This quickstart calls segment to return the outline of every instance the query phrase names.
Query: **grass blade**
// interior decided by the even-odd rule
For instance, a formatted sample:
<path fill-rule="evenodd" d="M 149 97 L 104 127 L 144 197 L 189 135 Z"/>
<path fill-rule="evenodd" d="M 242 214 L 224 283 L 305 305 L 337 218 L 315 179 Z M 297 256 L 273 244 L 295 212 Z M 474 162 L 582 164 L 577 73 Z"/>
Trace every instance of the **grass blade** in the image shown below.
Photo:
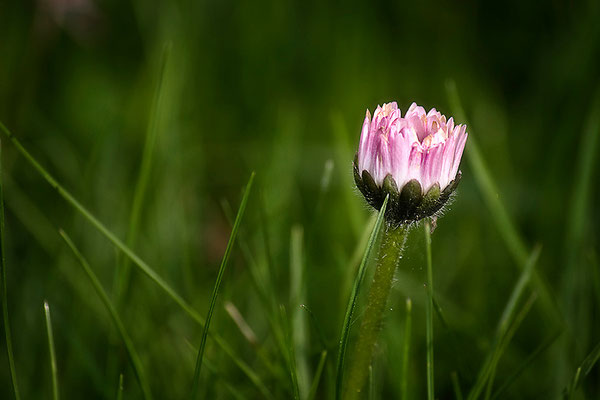
<path fill-rule="evenodd" d="M 565 389 L 563 397 L 570 399 L 573 395 L 576 390 L 579 386 L 581 379 L 585 378 L 591 371 L 594 366 L 600 358 L 600 344 L 599 342 L 589 354 L 588 354 L 579 367 L 578 367 L 569 387 Z"/>
<path fill-rule="evenodd" d="M 277 333 L 280 329 L 277 316 L 279 315 L 277 299 L 272 283 L 272 278 L 270 272 L 270 258 L 268 255 L 261 265 L 253 255 L 245 238 L 245 231 L 241 225 L 238 235 L 237 242 L 242 251 L 242 256 L 247 265 L 251 283 L 258 295 L 266 317 L 282 353 L 286 354 L 285 345 L 280 345 L 279 339 L 284 336 Z M 276 376 L 280 382 L 287 382 L 287 376 L 281 365 L 273 362 L 268 356 L 265 350 L 264 346 L 255 346 L 257 354 L 269 370 L 272 375 Z M 234 220 L 233 211 L 227 201 L 222 201 L 222 209 L 229 223 L 233 228 Z M 266 241 L 265 233 L 265 229 L 261 229 L 262 233 L 262 239 Z M 262 206 L 259 209 L 262 218 Z M 265 219 L 262 219 L 263 228 Z"/>
<path fill-rule="evenodd" d="M 374 392 L 373 373 L 373 366 L 369 364 L 368 375 L 368 400 L 373 400 L 375 396 Z"/>
<path fill-rule="evenodd" d="M 521 374 L 532 364 L 535 359 L 557 340 L 561 333 L 561 331 L 556 331 L 556 333 L 540 344 L 527 358 L 506 380 L 497 390 L 491 397 L 491 400 L 494 400 L 498 398 L 505 398 L 501 397 L 514 381 L 516 381 Z"/>
<path fill-rule="evenodd" d="M 108 295 L 102 286 L 99 280 L 91 268 L 89 264 L 66 233 L 60 229 L 60 234 L 68 246 L 72 251 L 87 275 L 95 290 L 108 312 L 124 344 L 132 366 L 139 384 L 142 390 L 145 399 L 152 399 L 151 391 L 143 371 L 140 359 L 133 345 L 132 341 Z"/>
<path fill-rule="evenodd" d="M 314 400 L 318 389 L 319 384 L 328 354 L 326 350 L 323 350 L 314 376 L 310 391 L 307 397 L 307 400 Z"/>
<path fill-rule="evenodd" d="M 122 372 L 119 376 L 119 381 L 117 390 L 117 394 L 116 399 L 118 400 L 122 400 L 123 394 L 123 376 Z"/>
<path fill-rule="evenodd" d="M 531 279 L 536 264 L 541 252 L 541 246 L 539 245 L 534 248 L 526 266 L 515 285 L 503 312 L 497 327 L 497 337 L 502 337 L 508 328 L 516 306 L 523 293 L 525 288 Z"/>
<path fill-rule="evenodd" d="M 514 314 L 515 308 L 527 284 L 530 280 L 534 271 L 534 267 L 537 262 L 541 251 L 541 247 L 537 246 L 532 253 L 526 266 L 516 283 L 504 309 L 496 329 L 495 338 L 493 343 L 481 369 L 477 379 L 468 397 L 470 399 L 475 399 L 481 394 L 486 382 L 490 376 L 494 367 L 494 360 L 499 357 L 498 353 Z"/>
<path fill-rule="evenodd" d="M 204 326 L 204 319 L 180 296 L 146 263 L 92 214 L 61 185 L 57 182 L 55 178 L 45 170 L 29 152 L 25 149 L 17 138 L 0 122 L 0 130 L 6 134 L 17 149 L 38 172 L 58 193 L 67 202 L 86 219 L 116 247 L 120 250 L 146 275 L 153 281 L 170 297 L 194 320 L 199 324 Z M 223 350 L 245 374 L 261 392 L 266 398 L 272 398 L 272 396 L 266 387 L 252 369 L 238 357 L 234 353 L 230 346 L 218 334 L 210 334 L 215 341 Z"/>
<path fill-rule="evenodd" d="M 517 230 L 499 196 L 499 191 L 484 160 L 477 144 L 476 135 L 471 134 L 468 143 L 465 153 L 475 180 L 500 234 L 521 271 L 526 268 L 529 256 L 527 248 L 523 239 Z M 551 316 L 560 321 L 559 310 L 547 284 L 535 270 L 532 277 L 544 309 Z M 474 128 L 468 122 L 454 81 L 447 81 L 446 88 L 449 104 L 455 119 L 467 125 L 472 133 Z"/>
<path fill-rule="evenodd" d="M 429 219 L 424 220 L 425 241 L 426 245 L 427 271 L 427 295 L 426 318 L 426 339 L 427 343 L 426 347 L 427 351 L 427 363 L 427 386 L 428 400 L 434 400 L 434 369 L 433 346 L 433 284 L 432 265 L 431 242 L 431 225 Z"/>
<path fill-rule="evenodd" d="M 497 367 L 500 359 L 522 322 L 526 317 L 537 298 L 537 294 L 534 292 L 525 303 L 520 311 L 516 316 L 512 326 L 507 331 L 505 335 L 501 340 L 499 345 L 492 356 L 492 360 L 490 365 L 485 396 L 485 400 L 489 400 L 491 395 L 495 378 Z"/>
<path fill-rule="evenodd" d="M 581 140 L 579 153 L 576 158 L 578 162 L 575 172 L 573 174 L 575 181 L 574 186 L 572 191 L 573 195 L 569 202 L 572 206 L 569 211 L 569 216 L 567 219 L 567 229 L 565 241 L 565 245 L 567 252 L 567 267 L 576 267 L 575 262 L 576 255 L 580 252 L 580 244 L 585 233 L 585 223 L 589 221 L 588 206 L 593 179 L 594 165 L 597 147 L 600 140 L 600 100 L 600 89 L 597 91 L 584 128 Z M 573 291 L 577 288 L 571 288 Z"/>
<path fill-rule="evenodd" d="M 0 145 L 0 254 L 0 266 L 1 274 L 0 278 L 2 281 L 0 286 L 3 318 L 3 324 L 5 333 L 6 347 L 9 365 L 11 380 L 15 399 L 20 400 L 20 395 L 17 379 L 13 352 L 12 341 L 9 318 L 8 311 L 6 267 L 5 256 L 5 240 L 4 233 L 5 229 L 4 210 L 2 171 L 1 142 Z M 0 123 L 2 127 L 4 126 Z"/>
<path fill-rule="evenodd" d="M 452 385 L 456 400 L 463 400 L 463 396 L 457 372 L 453 371 L 451 374 L 451 377 Z"/>
<path fill-rule="evenodd" d="M 337 400 L 340 400 L 342 395 L 343 373 L 344 364 L 347 344 L 348 342 L 352 318 L 360 289 L 366 270 L 366 265 L 382 225 L 387 204 L 389 199 L 389 194 L 385 200 L 379 212 L 375 225 L 371 234 L 355 279 L 346 312 L 345 316 L 339 345 L 337 366 L 336 373 L 336 378 L 335 395 Z"/>
<path fill-rule="evenodd" d="M 290 330 L 290 325 L 285 308 L 281 303 L 280 308 L 280 316 L 284 331 L 284 339 L 286 343 L 287 347 L 286 361 L 287 361 L 290 376 L 292 385 L 293 396 L 294 400 L 299 400 L 300 398 L 298 382 L 298 378 L 296 361 L 294 344 L 291 331 Z"/>
<path fill-rule="evenodd" d="M 244 214 L 254 179 L 256 173 L 252 172 L 244 193 L 234 224 L 218 273 L 211 297 L 209 308 L 205 324 L 204 325 L 202 337 L 198 353 L 194 375 L 192 386 L 192 399 L 197 398 L 200 372 L 209 329 L 217 298 L 229 257 L 236 238 L 240 223 Z"/>
<path fill-rule="evenodd" d="M 572 173 L 574 183 L 568 201 L 569 208 L 567 214 L 564 245 L 564 267 L 567 272 L 561 280 L 561 295 L 566 321 L 569 328 L 566 335 L 561 338 L 561 361 L 557 373 L 557 381 L 559 388 L 565 385 L 570 374 L 577 361 L 591 344 L 590 333 L 594 331 L 592 323 L 595 313 L 589 300 L 594 282 L 590 278 L 594 267 L 584 260 L 585 247 L 590 245 L 587 238 L 592 234 L 595 224 L 591 221 L 590 214 L 594 212 L 595 204 L 590 207 L 590 202 L 594 200 L 593 188 L 597 180 L 594 168 L 598 153 L 598 146 L 600 139 L 600 87 L 595 94 L 585 122 L 582 127 L 579 148 L 575 159 L 577 163 Z"/>
<path fill-rule="evenodd" d="M 248 324 L 236 306 L 231 302 L 227 301 L 224 306 L 226 311 L 241 333 L 248 342 L 252 347 L 258 347 L 259 343 L 256 335 L 252 329 Z"/>
<path fill-rule="evenodd" d="M 135 187 L 133 200 L 129 222 L 129 228 L 126 239 L 126 243 L 129 247 L 133 247 L 137 238 L 142 207 L 145 199 L 146 189 L 148 185 L 153 159 L 154 148 L 158 134 L 159 119 L 164 97 L 164 84 L 167 67 L 171 50 L 171 44 L 167 43 L 164 48 L 161 58 L 159 73 L 150 112 L 150 116 L 146 132 L 145 142 L 143 152 L 139 173 Z M 117 270 L 114 296 L 117 306 L 120 304 L 123 294 L 127 287 L 129 280 L 131 267 L 129 258 L 125 257 L 119 265 Z"/>
<path fill-rule="evenodd" d="M 402 368 L 401 385 L 401 399 L 404 400 L 408 399 L 407 394 L 408 369 L 409 361 L 410 346 L 411 336 L 411 320 L 412 302 L 410 298 L 406 298 L 406 315 L 404 335 L 403 346 Z"/>
<path fill-rule="evenodd" d="M 306 350 L 308 346 L 307 341 L 308 334 L 307 329 L 306 314 L 303 310 L 301 304 L 306 296 L 304 271 L 303 248 L 303 242 L 304 232 L 301 225 L 294 225 L 291 230 L 290 247 L 290 303 L 292 310 L 291 317 L 292 331 L 294 332 L 293 339 L 295 350 L 298 378 L 299 391 L 301 398 L 306 398 L 310 389 L 309 372 Z"/>
<path fill-rule="evenodd" d="M 52 375 L 53 397 L 54 400 L 59 400 L 59 391 L 57 373 L 57 364 L 56 359 L 54 342 L 52 325 L 51 321 L 50 308 L 48 302 L 44 300 L 44 308 L 46 327 L 48 339 L 49 350 L 51 371 Z"/>
<path fill-rule="evenodd" d="M 218 379 L 229 392 L 233 396 L 230 398 L 241 399 L 246 399 L 245 395 L 239 392 L 239 390 L 235 388 L 236 384 L 230 383 L 222 374 L 215 365 L 210 362 L 209 359 L 205 359 L 203 362 L 207 370 L 211 372 L 215 377 L 215 379 Z M 197 355 L 197 350 L 195 346 L 187 340 L 185 340 L 185 343 L 191 352 L 192 352 L 194 357 Z"/>
<path fill-rule="evenodd" d="M 303 310 L 309 315 L 310 319 L 311 322 L 315 332 L 316 332 L 319 342 L 323 348 L 327 348 L 328 347 L 326 338 L 322 328 L 313 312 L 305 304 L 301 304 L 300 307 Z"/>

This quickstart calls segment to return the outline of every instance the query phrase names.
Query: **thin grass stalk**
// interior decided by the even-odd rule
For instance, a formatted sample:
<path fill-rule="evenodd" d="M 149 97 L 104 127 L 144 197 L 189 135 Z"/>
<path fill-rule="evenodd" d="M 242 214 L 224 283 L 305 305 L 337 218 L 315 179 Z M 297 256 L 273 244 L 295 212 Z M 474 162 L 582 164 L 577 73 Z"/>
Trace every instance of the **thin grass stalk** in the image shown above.
<path fill-rule="evenodd" d="M 451 376 L 452 385 L 456 400 L 463 400 L 463 396 L 457 372 L 456 371 L 452 371 Z"/>
<path fill-rule="evenodd" d="M 116 399 L 118 400 L 122 400 L 123 394 L 123 374 L 121 373 L 120 372 L 118 385 Z"/>
<path fill-rule="evenodd" d="M 584 261 L 584 246 L 589 243 L 586 239 L 593 232 L 595 223 L 591 221 L 590 215 L 594 212 L 597 204 L 589 204 L 594 198 L 593 191 L 598 179 L 594 175 L 600 140 L 600 85 L 595 92 L 585 122 L 582 127 L 578 152 L 574 160 L 576 164 L 572 171 L 573 183 L 568 201 L 564 246 L 564 274 L 561 280 L 560 292 L 567 326 L 567 334 L 561 338 L 561 359 L 558 363 L 556 382 L 560 390 L 577 362 L 578 357 L 582 356 L 592 340 L 589 335 L 593 330 L 592 322 L 595 313 L 589 298 L 593 289 L 593 283 L 590 279 L 594 267 Z"/>
<path fill-rule="evenodd" d="M 290 243 L 290 295 L 289 299 L 291 308 L 291 325 L 293 333 L 293 344 L 295 348 L 296 364 L 298 375 L 298 381 L 300 397 L 305 399 L 310 389 L 310 382 L 309 378 L 310 374 L 306 352 L 308 347 L 308 335 L 307 328 L 306 313 L 302 310 L 301 303 L 306 297 L 306 283 L 304 275 L 303 243 L 304 239 L 304 231 L 301 225 L 296 225 L 291 228 Z"/>
<path fill-rule="evenodd" d="M 492 361 L 486 388 L 486 391 L 484 399 L 489 400 L 492 392 L 496 372 L 499 361 L 522 322 L 526 317 L 537 298 L 537 294 L 534 292 L 525 303 L 520 311 L 516 316 L 512 325 L 506 332 L 495 352 L 492 357 Z"/>
<path fill-rule="evenodd" d="M 98 278 L 87 261 L 75 245 L 69 236 L 63 230 L 59 230 L 60 234 L 79 262 L 105 307 L 109 313 L 114 325 L 122 339 L 135 374 L 143 393 L 144 398 L 148 400 L 152 399 L 152 397 L 148 381 L 143 371 L 142 365 L 137 352 L 129 335 L 120 317 L 103 287 Z"/>
<path fill-rule="evenodd" d="M 427 292 L 426 315 L 426 348 L 427 384 L 427 390 L 428 400 L 434 400 L 434 376 L 433 331 L 433 315 L 434 311 L 433 306 L 433 282 L 432 265 L 431 242 L 431 225 L 429 219 L 425 219 L 424 226 L 426 248 L 427 270 Z"/>
<path fill-rule="evenodd" d="M 374 227 L 368 240 L 366 248 L 355 279 L 347 307 L 341 334 L 338 351 L 338 356 L 336 370 L 336 375 L 335 396 L 336 400 L 342 399 L 342 389 L 344 373 L 344 369 L 346 350 L 354 311 L 363 279 L 366 271 L 366 265 L 384 220 L 385 212 L 389 198 L 389 194 L 384 201 L 379 213 Z"/>
<path fill-rule="evenodd" d="M 50 359 L 50 363 L 52 379 L 53 396 L 53 400 L 59 400 L 59 389 L 57 373 L 57 366 L 55 350 L 54 342 L 52 325 L 51 321 L 50 308 L 48 302 L 44 300 L 44 309 L 46 328 L 48 340 Z"/>
<path fill-rule="evenodd" d="M 206 370 L 213 374 L 215 379 L 219 379 L 223 382 L 223 386 L 227 389 L 232 396 L 232 398 L 240 399 L 244 399 L 247 397 L 241 394 L 234 386 L 238 386 L 238 382 L 232 383 L 228 382 L 225 376 L 223 376 L 215 365 L 211 363 L 209 359 L 204 359 L 203 364 L 206 368 Z M 197 357 L 197 350 L 196 346 L 191 343 L 187 340 L 185 340 L 185 344 L 193 355 L 193 357 Z M 262 397 L 272 399 L 272 394 L 270 397 L 264 396 Z"/>
<path fill-rule="evenodd" d="M 5 228 L 4 205 L 3 191 L 2 170 L 2 158 L 1 151 L 2 147 L 0 142 L 0 253 L 1 287 L 0 285 L 2 306 L 3 322 L 5 335 L 6 347 L 12 386 L 15 399 L 20 400 L 20 394 L 17 379 L 13 350 L 9 316 L 8 312 L 6 263 L 5 256 Z M 0 126 L 3 127 L 3 126 L 0 122 Z"/>
<path fill-rule="evenodd" d="M 373 400 L 375 396 L 374 392 L 373 373 L 373 365 L 369 365 L 368 370 L 368 400 Z"/>
<path fill-rule="evenodd" d="M 326 338 L 322 328 L 321 327 L 316 317 L 312 311 L 304 304 L 300 304 L 300 308 L 308 314 L 310 318 L 311 324 L 314 329 L 315 333 L 316 332 L 319 343 L 323 348 L 327 348 L 328 347 Z"/>
<path fill-rule="evenodd" d="M 579 386 L 581 379 L 586 377 L 591 371 L 594 366 L 600 359 L 600 343 L 597 343 L 593 349 L 585 358 L 577 369 L 575 374 L 572 380 L 570 385 L 563 391 L 563 396 L 570 399 Z"/>
<path fill-rule="evenodd" d="M 192 399 L 197 398 L 198 392 L 199 379 L 202 363 L 205 348 L 212 316 L 216 305 L 217 298 L 231 251 L 235 242 L 241 221 L 244 214 L 254 179 L 256 173 L 252 172 L 244 193 L 235 221 L 221 264 L 213 290 L 211 297 L 209 308 L 206 320 L 204 325 L 202 337 L 198 353 L 192 386 Z"/>
<path fill-rule="evenodd" d="M 146 132 L 145 141 L 140 169 L 135 187 L 133 200 L 129 222 L 129 229 L 126 238 L 126 243 L 128 247 L 133 247 L 137 238 L 142 207 L 144 202 L 152 166 L 154 149 L 158 133 L 159 118 L 164 96 L 164 84 L 167 67 L 172 45 L 168 42 L 164 48 L 161 58 L 159 71 L 150 112 L 150 116 Z M 129 282 L 131 266 L 129 257 L 125 257 L 118 266 L 117 270 L 114 297 L 118 308 L 120 304 Z"/>
<path fill-rule="evenodd" d="M 312 382 L 310 391 L 307 397 L 307 400 L 314 400 L 316 396 L 320 381 L 327 358 L 327 354 L 328 354 L 327 350 L 322 350 L 321 355 L 315 374 Z"/>
<path fill-rule="evenodd" d="M 245 238 L 245 231 L 241 225 L 238 235 L 237 242 L 242 252 L 242 256 L 247 265 L 252 284 L 259 297 L 260 302 L 264 309 L 269 325 L 273 332 L 277 332 L 277 322 L 273 315 L 276 315 L 276 304 L 277 300 L 270 276 L 268 272 L 270 267 L 267 265 L 267 274 L 259 269 L 259 265 L 252 253 Z M 268 356 L 263 346 L 254 346 L 259 357 L 268 368 L 270 373 L 277 377 L 282 383 L 287 378 L 281 366 L 273 362 Z M 222 206 L 225 216 L 233 228 L 234 222 L 233 211 L 228 202 L 223 201 Z M 264 264 L 269 264 L 270 257 L 267 256 Z M 263 235 L 262 239 L 265 240 L 264 233 L 264 229 L 262 229 Z M 261 217 L 261 223 L 264 224 L 264 220 Z M 275 334 L 276 338 L 280 336 Z M 283 345 L 281 349 L 286 348 Z"/>
<path fill-rule="evenodd" d="M 286 345 L 287 349 L 285 356 L 288 366 L 292 388 L 292 391 L 294 400 L 299 400 L 300 398 L 298 379 L 297 367 L 296 360 L 294 343 L 291 330 L 290 329 L 290 324 L 285 307 L 280 303 L 280 316 L 283 327 L 284 332 L 283 332 Z"/>

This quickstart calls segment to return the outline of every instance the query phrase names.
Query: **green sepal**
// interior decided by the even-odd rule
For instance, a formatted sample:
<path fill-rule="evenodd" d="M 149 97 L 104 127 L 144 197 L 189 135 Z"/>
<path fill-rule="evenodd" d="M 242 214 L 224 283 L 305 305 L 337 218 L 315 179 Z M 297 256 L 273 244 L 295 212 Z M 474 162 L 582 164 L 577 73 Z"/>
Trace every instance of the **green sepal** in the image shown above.
<path fill-rule="evenodd" d="M 381 208 L 384 198 L 382 189 L 378 186 L 370 174 L 367 170 L 362 170 L 362 180 L 365 190 L 364 194 L 366 199 L 372 206 L 378 210 Z"/>
<path fill-rule="evenodd" d="M 364 196 L 368 196 L 367 195 L 366 189 L 361 176 L 358 169 L 358 164 L 356 161 L 353 165 L 353 172 L 355 183 L 357 187 Z"/>
<path fill-rule="evenodd" d="M 423 197 L 422 201 L 417 210 L 418 216 L 422 218 L 427 217 L 432 215 L 440 209 L 443 204 L 440 203 L 441 192 L 439 183 L 435 183 L 427 192 Z"/>
<path fill-rule="evenodd" d="M 384 193 L 388 193 L 390 196 L 391 203 L 397 203 L 399 199 L 400 195 L 397 185 L 391 174 L 389 174 L 384 178 L 383 185 L 383 189 Z"/>
<path fill-rule="evenodd" d="M 440 196 L 440 202 L 443 204 L 447 202 L 451 195 L 455 190 L 461 180 L 462 174 L 459 170 L 455 178 L 455 179 L 450 182 L 443 191 Z"/>
<path fill-rule="evenodd" d="M 399 220 L 409 220 L 413 219 L 417 207 L 420 203 L 423 197 L 421 185 L 416 179 L 412 179 L 404 185 L 400 193 L 398 204 Z"/>
<path fill-rule="evenodd" d="M 388 174 L 384 179 L 382 188 L 384 196 L 388 193 L 390 197 L 389 202 L 386 213 L 386 220 L 398 222 L 399 212 L 398 214 L 399 206 L 400 193 L 396 182 L 391 174 Z"/>

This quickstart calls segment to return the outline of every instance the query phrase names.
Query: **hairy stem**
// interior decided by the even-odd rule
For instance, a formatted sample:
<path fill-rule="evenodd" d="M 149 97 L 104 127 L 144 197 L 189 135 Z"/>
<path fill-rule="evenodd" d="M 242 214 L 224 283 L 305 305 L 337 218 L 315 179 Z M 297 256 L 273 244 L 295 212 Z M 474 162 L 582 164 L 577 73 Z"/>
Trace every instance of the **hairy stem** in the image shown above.
<path fill-rule="evenodd" d="M 408 228 L 404 226 L 395 227 L 388 225 L 384 231 L 375 273 L 368 297 L 367 304 L 354 351 L 354 355 L 350 363 L 347 384 L 344 399 L 351 400 L 365 397 L 361 395 L 369 370 L 375 345 L 382 326 L 383 317 L 393 280 L 395 271 L 401 257 L 408 232 Z"/>

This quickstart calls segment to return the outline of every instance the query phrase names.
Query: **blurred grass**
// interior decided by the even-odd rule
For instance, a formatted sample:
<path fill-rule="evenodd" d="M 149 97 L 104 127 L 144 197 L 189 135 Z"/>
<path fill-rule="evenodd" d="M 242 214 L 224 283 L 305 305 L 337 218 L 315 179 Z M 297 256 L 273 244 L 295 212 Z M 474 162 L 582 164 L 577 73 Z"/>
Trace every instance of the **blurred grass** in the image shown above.
<path fill-rule="evenodd" d="M 199 379 L 206 343 L 208 336 L 209 329 L 223 277 L 226 269 L 230 254 L 235 242 L 241 221 L 244 214 L 254 179 L 255 174 L 253 171 L 246 186 L 236 218 L 223 257 L 212 293 L 208 313 L 204 324 L 200 346 L 198 352 L 192 387 L 191 397 L 195 400 L 198 396 L 198 391 Z"/>
<path fill-rule="evenodd" d="M 0 279 L 2 280 L 0 288 L 1 292 L 3 329 L 7 356 L 8 360 L 8 369 L 10 374 L 11 386 L 15 399 L 20 399 L 20 394 L 14 359 L 14 353 L 12 341 L 12 332 L 10 326 L 10 320 L 8 308 L 8 291 L 5 249 L 5 221 L 4 198 L 4 188 L 2 162 L 2 146 L 0 142 L 0 270 Z"/>
<path fill-rule="evenodd" d="M 205 398 L 262 398 L 261 385 L 275 398 L 293 398 L 292 367 L 297 371 L 299 397 L 334 398 L 339 337 L 352 284 L 375 220 L 353 186 L 351 168 L 365 109 L 396 99 L 403 111 L 414 101 L 468 124 L 470 135 L 462 165 L 463 178 L 456 197 L 433 233 L 432 254 L 435 260 L 435 397 L 454 398 L 471 392 L 489 354 L 494 354 L 499 323 L 510 295 L 537 245 L 544 246 L 523 297 L 534 291 L 538 296 L 509 341 L 504 341 L 480 398 L 597 398 L 600 394 L 600 369 L 594 361 L 600 329 L 597 247 L 599 234 L 598 99 L 600 56 L 600 6 L 594 1 L 548 3 L 470 1 L 451 5 L 438 0 L 406 4 L 385 2 L 294 2 L 84 1 L 63 3 L 43 0 L 31 2 L 4 2 L 1 8 L 0 120 L 55 180 L 124 246 L 117 249 L 37 173 L 8 139 L 1 144 L 6 214 L 2 243 L 5 266 L 3 312 L 10 317 L 13 355 L 4 340 L 0 346 L 0 398 L 12 398 L 13 372 L 17 372 L 21 398 L 51 398 L 53 384 L 48 369 L 48 340 L 38 306 L 46 299 L 51 306 L 61 398 L 139 398 L 143 396 L 124 347 L 100 299 L 89 295 L 88 278 L 59 238 L 57 226 L 69 232 L 94 269 L 110 299 L 119 297 L 114 278 L 127 262 L 125 247 L 182 301 L 168 301 L 163 289 L 140 275 L 136 258 L 117 310 L 135 346 L 154 398 L 181 398 L 188 395 L 203 321 L 234 219 L 220 204 L 236 204 L 250 171 L 257 170 L 256 183 L 224 279 L 211 324 L 216 342 L 205 347 L 206 368 L 199 382 Z M 372 371 L 373 398 L 399 398 L 404 391 L 400 377 L 406 372 L 406 398 L 426 397 L 425 246 L 421 232 L 410 235 Z M 253 345 L 221 305 L 232 302 L 257 339 Z M 405 371 L 406 303 L 411 298 L 410 354 Z M 359 295 L 352 324 L 361 323 L 363 298 Z M 171 43 L 167 68 L 161 73 L 165 43 Z M 461 101 L 444 89 L 451 78 Z M 371 271 L 368 264 L 364 279 L 369 283 Z"/>
<path fill-rule="evenodd" d="M 149 383 L 144 372 L 138 353 L 134 346 L 130 335 L 125 328 L 121 318 L 117 312 L 108 295 L 102 286 L 96 275 L 91 268 L 89 264 L 66 233 L 61 230 L 60 234 L 67 245 L 71 250 L 80 263 L 93 286 L 97 294 L 101 299 L 106 309 L 110 315 L 113 323 L 117 329 L 125 346 L 137 379 L 143 393 L 144 399 L 149 400 L 153 398 L 150 390 Z"/>
<path fill-rule="evenodd" d="M 50 357 L 50 367 L 52 378 L 52 384 L 53 400 L 59 400 L 59 387 L 57 373 L 56 353 L 55 350 L 53 334 L 51 319 L 50 308 L 47 302 L 44 302 L 44 311 L 46 324 L 46 328 L 48 340 L 48 344 Z"/>

